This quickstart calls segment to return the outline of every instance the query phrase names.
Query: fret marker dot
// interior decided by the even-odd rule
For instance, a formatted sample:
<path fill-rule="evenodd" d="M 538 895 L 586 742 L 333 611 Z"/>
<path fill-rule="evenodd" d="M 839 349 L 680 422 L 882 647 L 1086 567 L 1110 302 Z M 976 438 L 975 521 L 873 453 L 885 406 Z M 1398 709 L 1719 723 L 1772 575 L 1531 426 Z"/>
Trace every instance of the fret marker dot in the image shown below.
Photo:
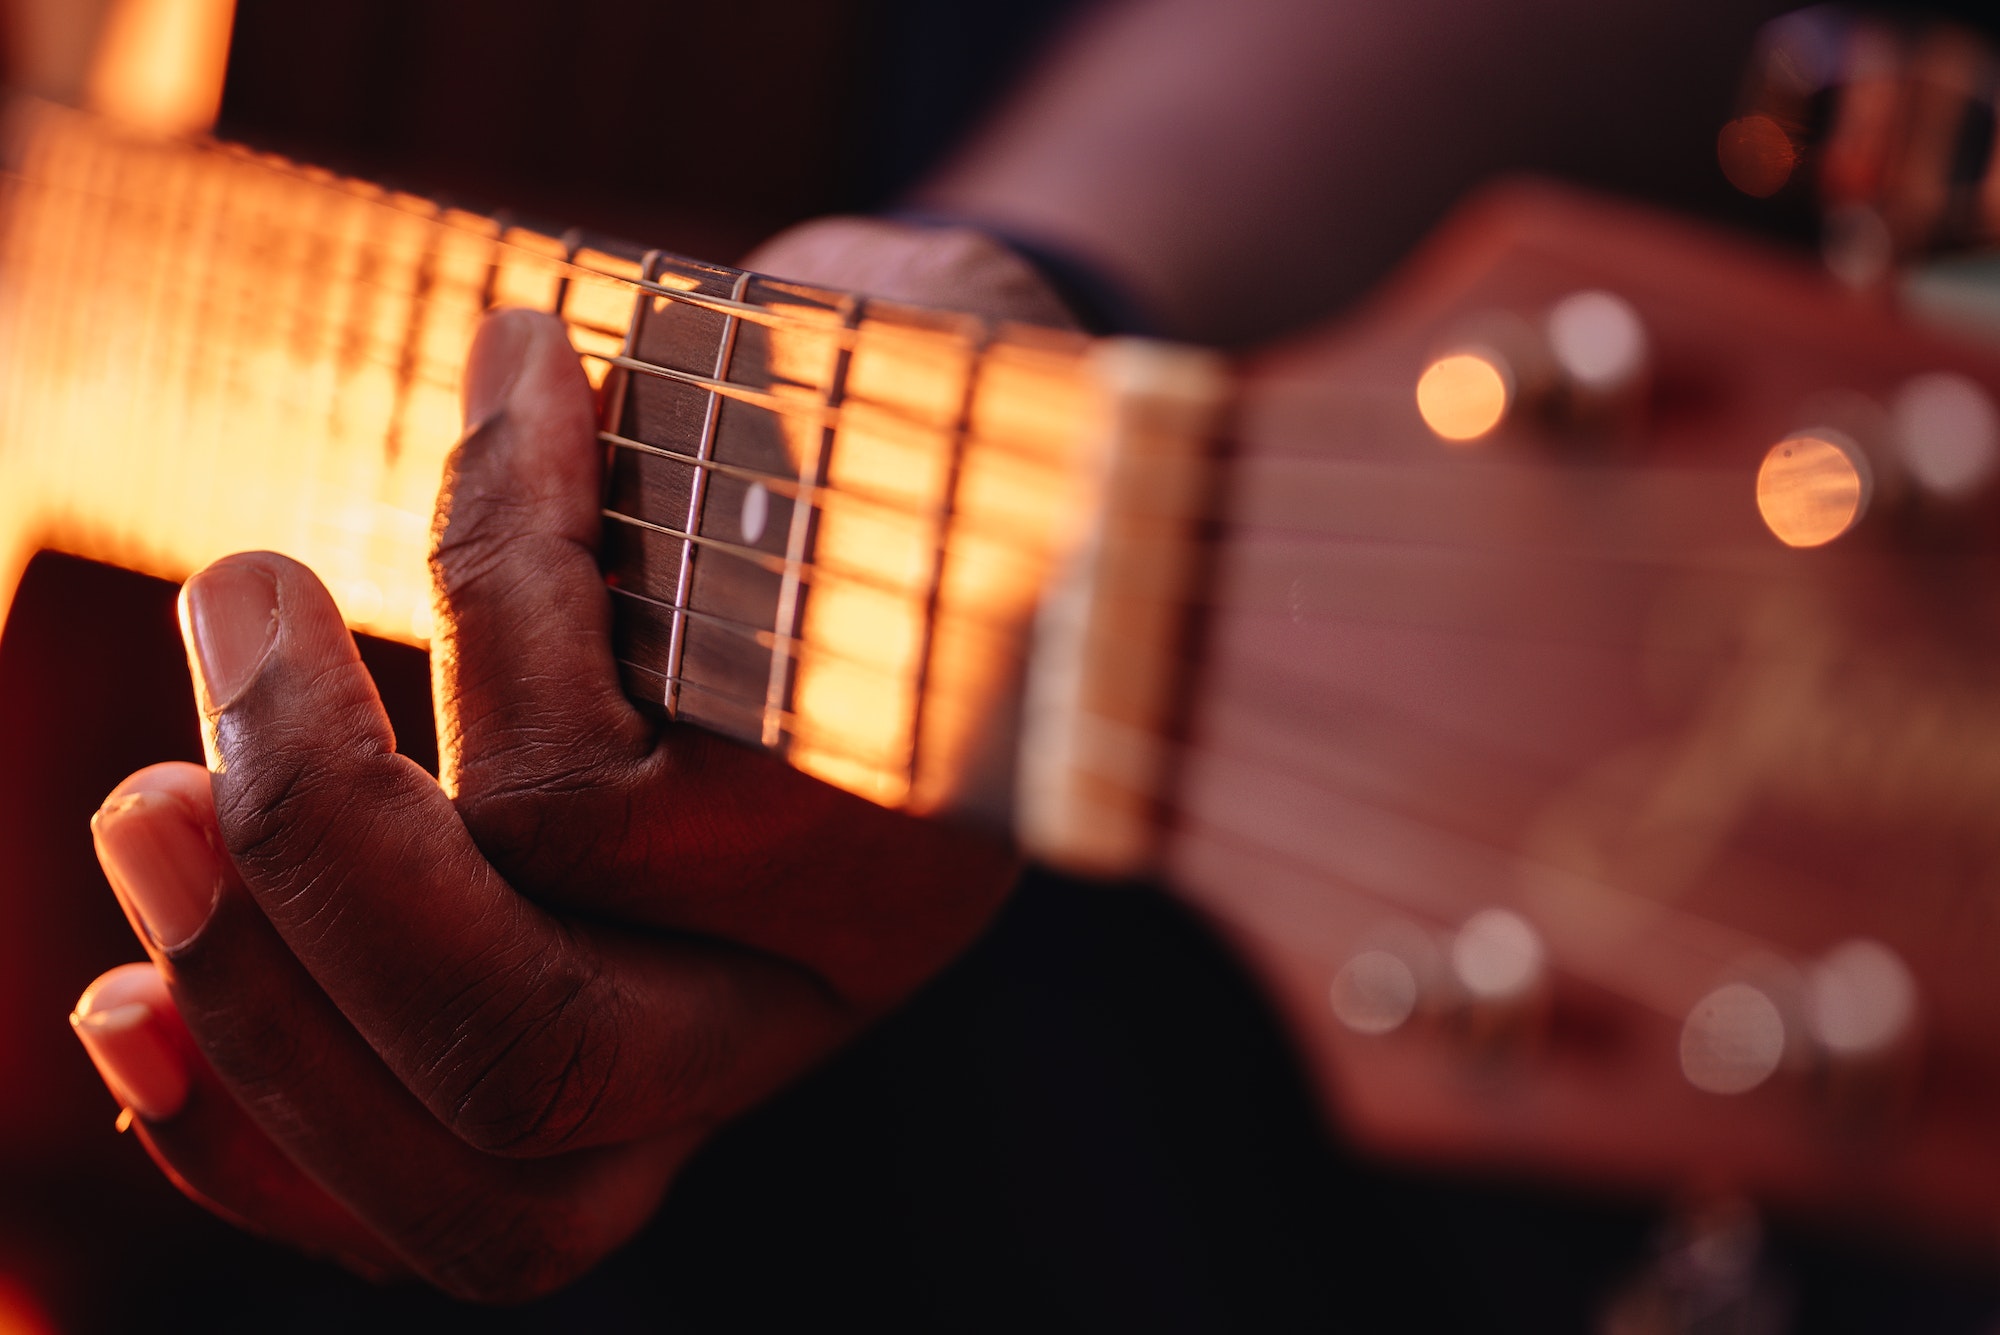
<path fill-rule="evenodd" d="M 769 493 L 762 483 L 753 483 L 744 493 L 741 506 L 740 523 L 743 542 L 747 545 L 755 545 L 761 538 L 767 525 L 769 513 Z"/>

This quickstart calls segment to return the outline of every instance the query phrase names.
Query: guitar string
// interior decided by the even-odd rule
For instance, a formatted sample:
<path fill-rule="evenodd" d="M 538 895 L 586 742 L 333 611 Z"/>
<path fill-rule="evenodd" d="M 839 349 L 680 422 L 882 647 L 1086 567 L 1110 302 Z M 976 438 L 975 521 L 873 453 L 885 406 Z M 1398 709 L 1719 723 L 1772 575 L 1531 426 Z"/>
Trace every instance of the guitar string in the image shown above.
<path fill-rule="evenodd" d="M 849 294 L 754 273 L 751 279 L 772 294 L 770 302 L 758 303 L 677 286 L 628 272 L 631 261 L 609 248 L 623 245 L 607 237 L 583 236 L 575 254 L 557 255 L 506 241 L 508 235 L 526 232 L 553 248 L 571 249 L 561 237 L 505 224 L 497 217 L 459 210 L 416 195 L 387 191 L 365 182 L 227 143 L 165 143 L 124 140 L 86 133 L 87 147 L 106 156 L 124 156 L 129 164 L 165 162 L 169 171 L 179 165 L 192 175 L 203 164 L 293 186 L 303 192 L 316 192 L 516 252 L 531 262 L 589 276 L 711 312 L 822 339 L 835 348 L 852 350 L 872 338 L 901 335 L 958 336 L 968 356 L 995 326 L 1009 327 L 1045 345 L 1037 351 L 1060 352 L 1087 342 L 1081 335 L 881 300 L 872 303 L 876 311 L 899 319 L 867 319 L 852 329 L 838 323 L 838 305 Z M 143 208 L 147 203 L 137 195 L 92 191 L 73 182 L 36 177 L 9 166 L 0 170 L 0 179 L 43 190 L 65 190 L 116 205 Z M 742 271 L 659 251 L 666 263 L 685 267 L 691 281 L 729 283 Z M 594 252 L 623 265 L 595 266 L 580 257 Z M 458 217 L 483 225 L 464 226 Z"/>
<path fill-rule="evenodd" d="M 684 383 L 740 401 L 750 406 L 817 425 L 843 426 L 843 411 L 799 402 L 737 382 L 714 380 L 631 359 L 584 351 L 580 355 L 623 366 L 630 371 Z M 849 399 L 864 414 L 871 429 L 889 423 L 921 437 L 922 444 L 948 450 L 961 432 L 897 414 L 865 400 Z M 402 349 L 377 351 L 375 339 L 342 338 L 342 330 L 322 327 L 320 342 L 345 344 L 337 363 L 345 367 L 361 364 L 396 371 L 405 367 Z M 938 519 L 944 506 L 908 505 L 885 493 L 848 484 L 829 485 L 816 489 L 836 500 L 842 497 L 918 519 Z M 431 306 L 447 304 L 449 297 L 438 292 L 423 293 L 361 277 L 349 277 L 347 287 L 370 289 L 410 308 L 410 324 L 419 324 Z M 267 301 L 227 306 L 216 315 L 256 316 L 261 323 L 274 327 L 297 323 L 286 316 L 323 309 L 305 301 L 280 309 Z M 796 477 L 786 473 L 735 466 L 735 475 L 796 494 Z M 420 359 L 412 379 L 436 389 L 450 388 L 432 363 Z M 1062 463 L 1038 450 L 1012 450 L 1033 465 L 1059 472 Z M 971 439 L 981 449 L 1011 450 L 1005 440 L 976 436 Z M 608 328 L 565 316 L 567 324 L 609 336 Z M 628 448 L 649 448 L 646 442 L 621 440 L 610 442 Z M 345 238 L 327 232 L 326 240 L 345 242 Z M 670 291 L 666 294 L 678 299 L 689 295 Z M 281 398 L 282 391 L 264 397 Z"/>
<path fill-rule="evenodd" d="M 934 507 L 898 506 L 893 499 L 877 493 L 855 488 L 827 487 L 825 491 L 851 494 L 862 501 L 890 510 L 899 510 L 914 517 L 933 518 L 937 512 Z M 739 468 L 736 475 L 793 490 L 796 485 L 795 480 L 786 474 L 762 470 Z M 770 411 L 800 414 L 823 419 L 816 406 L 793 404 L 776 395 L 758 404 Z M 400 289 L 385 287 L 380 289 L 400 298 L 410 295 Z M 671 376 L 675 374 L 668 368 L 649 367 L 649 372 Z M 362 198 L 362 202 L 385 208 L 391 207 L 378 200 Z M 386 358 L 374 358 L 374 364 L 387 367 L 393 364 Z M 743 387 L 718 383 L 716 387 L 725 392 Z M 669 291 L 667 295 L 683 299 L 690 294 Z M 585 326 L 599 333 L 611 332 L 601 326 Z M 441 383 L 435 377 L 425 377 L 427 383 L 437 386 Z M 420 310 L 426 302 L 419 300 L 412 304 Z M 938 434 L 934 428 L 926 428 L 926 434 Z M 334 239 L 334 234 L 327 233 L 328 239 Z M 698 382 L 701 377 L 690 377 Z M 572 316 L 572 323 L 579 323 Z"/>
<path fill-rule="evenodd" d="M 771 627 L 747 622 L 709 611 L 683 606 L 617 585 L 606 585 L 614 596 L 639 602 L 670 616 L 678 612 L 693 620 L 752 641 L 760 648 L 798 659 L 808 655 L 816 660 L 824 658 L 874 672 L 888 680 L 900 682 L 906 679 L 906 673 L 886 667 L 879 661 L 856 656 L 833 645 L 782 634 Z M 1004 640 L 1010 628 L 1002 621 L 966 615 L 949 618 L 956 626 L 971 631 L 991 630 Z M 1015 659 L 1024 659 L 1024 653 L 1017 650 L 1006 655 Z"/>
<path fill-rule="evenodd" d="M 759 474 L 758 470 L 742 469 L 740 474 L 755 477 L 759 476 L 774 484 L 792 484 L 792 480 L 784 475 L 772 473 Z M 928 518 L 931 512 L 911 509 L 905 512 Z M 866 498 L 872 502 L 879 503 L 881 498 L 871 495 Z M 397 296 L 403 295 L 399 290 L 384 288 L 385 291 L 396 291 Z M 780 404 L 785 409 L 794 405 Z M 897 508 L 892 505 L 885 505 L 885 508 Z M 328 237 L 334 236 L 329 232 Z"/>
<path fill-rule="evenodd" d="M 452 231 L 474 238 L 500 256 L 512 256 L 528 271 L 515 277 L 557 286 L 584 276 L 611 285 L 635 300 L 641 292 L 720 315 L 729 315 L 841 348 L 862 348 L 870 339 L 925 341 L 962 351 L 969 369 L 1005 359 L 1009 351 L 1072 363 L 1084 340 L 1069 349 L 1040 348 L 1022 340 L 1043 334 L 1062 339 L 1062 333 L 1028 326 L 980 326 L 1014 331 L 1016 338 L 998 337 L 985 341 L 918 323 L 914 314 L 899 321 L 867 318 L 853 330 L 831 327 L 787 311 L 681 289 L 549 256 L 424 215 L 399 210 L 387 202 L 297 178 L 287 178 L 365 207 L 412 219 L 436 232 Z M 658 364 L 607 353 L 580 350 L 582 354 L 639 373 L 699 386 L 775 412 L 804 418 L 816 425 L 839 427 L 844 420 L 841 408 L 790 400 L 743 382 L 715 380 Z M 342 248 L 355 259 L 386 256 L 409 262 L 412 272 L 430 246 L 392 247 L 348 232 L 303 233 L 312 240 Z M 889 423 L 930 439 L 951 429 L 893 405 L 863 398 L 850 398 L 870 428 Z M 73 194 L 110 206 L 140 207 L 131 197 L 92 191 L 77 184 L 26 177 L 11 170 L 0 175 L 40 192 Z M 342 280 L 348 287 L 369 287 L 412 302 L 413 317 L 441 297 L 350 275 Z M 552 312 L 574 327 L 608 338 L 622 338 L 626 331 L 557 310 Z M 226 195 L 216 202 L 218 217 L 199 231 L 222 232 L 230 201 Z M 1013 442 L 987 439 L 984 443 L 997 448 L 1024 448 Z M 895 304 L 876 301 L 868 308 L 897 313 Z M 300 230 L 287 224 L 279 234 L 296 235 Z M 817 393 L 816 387 L 799 382 L 801 392 Z M 1030 457 L 1043 457 L 1028 447 Z"/>
<path fill-rule="evenodd" d="M 658 296 L 665 296 L 671 300 L 684 300 L 693 306 L 702 306 L 703 302 L 697 298 L 690 298 L 690 294 L 685 294 L 676 290 L 668 290 L 668 288 L 658 288 Z M 740 310 L 739 314 L 753 318 L 762 318 L 762 312 L 756 308 L 748 308 L 748 304 L 735 304 L 730 302 L 729 307 L 744 306 L 745 310 Z M 1314 869 L 1314 878 L 1325 880 L 1327 875 L 1324 869 Z M 642 372 L 650 372 L 661 368 L 655 368 L 635 366 L 628 366 L 628 370 L 642 370 Z M 726 388 L 722 386 L 709 386 L 718 392 L 728 392 L 728 388 L 735 388 L 731 385 Z M 396 296 L 402 296 L 401 292 L 396 292 Z M 721 304 L 717 304 L 709 308 L 715 308 Z M 373 203 L 379 200 L 372 200 Z"/>
<path fill-rule="evenodd" d="M 1653 932 L 1674 931 L 1679 961 L 1668 967 L 1656 949 L 1641 956 L 1669 980 L 1646 988 L 1617 970 L 1580 970 L 1567 956 L 1550 959 L 1553 971 L 1580 977 L 1676 1021 L 1732 968 L 1763 952 L 1767 958 L 1785 958 L 1785 953 L 1758 935 L 1672 903 L 1533 858 L 1520 842 L 1469 829 L 1461 812 L 1454 818 L 1368 793 L 1293 758 L 1245 743 L 1239 734 L 1223 734 L 1232 740 L 1220 743 L 1192 740 L 1175 747 L 1175 772 L 1184 776 L 1177 790 L 1164 796 L 1156 829 L 1166 873 L 1176 871 L 1175 839 L 1218 835 L 1308 875 L 1323 892 L 1345 888 L 1385 910 L 1380 918 L 1414 917 L 1448 934 L 1479 909 L 1519 902 L 1523 875 L 1534 874 L 1544 918 L 1553 892 L 1574 903 L 1587 895 L 1596 905 L 1617 904 L 1631 917 L 1644 917 Z M 1304 801 L 1328 797 L 1394 820 L 1432 839 L 1443 838 L 1490 864 L 1490 872 L 1478 880 L 1496 893 L 1459 892 L 1462 879 L 1434 877 L 1435 898 L 1421 903 L 1406 890 L 1361 879 L 1290 841 L 1232 828 L 1211 811 L 1191 804 L 1189 776 L 1202 764 L 1217 762 L 1292 781 Z M 1455 751 L 1485 752 L 1493 768 L 1520 772 L 1520 763 L 1469 728 L 1443 725 L 1371 696 L 1363 704 L 1372 717 L 1391 716 L 1390 729 L 1405 737 L 1426 736 Z M 1267 726 L 1281 733 L 1299 728 L 1297 711 L 1252 693 L 1236 697 L 1245 712 L 1263 716 Z M 1634 960 L 1620 960 L 1620 969 L 1633 967 Z"/>
<path fill-rule="evenodd" d="M 774 485 L 783 485 L 790 489 L 795 486 L 791 478 L 785 475 L 748 469 L 740 469 L 738 475 L 757 478 Z M 872 494 L 864 496 L 867 502 L 877 504 L 886 509 L 903 509 L 903 513 L 925 518 L 931 518 L 933 513 L 929 510 L 919 510 L 913 507 L 905 508 L 896 506 L 890 502 L 886 502 L 880 497 Z M 785 403 L 777 404 L 779 410 L 791 409 L 798 406 Z M 399 297 L 405 295 L 399 290 L 385 287 L 381 290 L 390 291 Z M 379 201 L 368 200 L 364 202 L 384 207 Z M 325 233 L 327 239 L 335 239 L 336 233 Z M 853 572 L 840 572 L 828 571 L 828 574 L 850 574 Z M 829 488 L 825 489 L 830 492 L 842 490 L 837 488 Z M 674 296 L 687 296 L 682 293 L 668 293 Z M 856 492 L 858 498 L 864 494 Z M 417 302 L 413 303 L 420 306 L 422 302 Z M 367 280 L 355 280 L 364 282 Z M 673 530 L 662 530 L 671 532 Z"/>
<path fill-rule="evenodd" d="M 1623 951 L 1615 961 L 1589 967 L 1589 952 L 1547 956 L 1546 964 L 1552 975 L 1579 979 L 1674 1023 L 1684 1022 L 1690 1007 L 1747 960 L 1785 957 L 1783 952 L 1766 940 L 1703 915 L 1593 883 L 1608 898 L 1631 905 L 1653 920 L 1647 925 L 1661 934 L 1674 933 L 1677 956 L 1700 955 L 1700 963 L 1685 960 L 1662 964 L 1663 951 Z M 1449 951 L 1449 935 L 1473 913 L 1504 902 L 1493 897 L 1467 897 L 1458 915 L 1415 907 L 1406 895 L 1374 885 L 1362 885 L 1265 839 L 1194 816 L 1175 832 L 1184 839 L 1219 841 L 1310 879 L 1316 896 L 1336 895 L 1365 902 L 1373 908 L 1374 924 L 1361 930 L 1348 944 L 1358 946 L 1396 920 L 1425 922 L 1442 937 L 1440 951 Z M 1329 966 L 1324 981 L 1330 986 L 1339 970 Z M 1634 971 L 1643 969 L 1650 985 L 1642 985 Z M 1723 950 L 1703 943 L 1730 942 Z"/>

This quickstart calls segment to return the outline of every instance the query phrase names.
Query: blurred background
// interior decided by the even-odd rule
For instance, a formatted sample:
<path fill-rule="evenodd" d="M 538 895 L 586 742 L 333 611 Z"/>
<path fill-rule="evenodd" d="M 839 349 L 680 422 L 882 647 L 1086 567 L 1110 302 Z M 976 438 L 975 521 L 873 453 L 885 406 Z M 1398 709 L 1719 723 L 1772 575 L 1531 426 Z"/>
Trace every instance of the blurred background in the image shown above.
<path fill-rule="evenodd" d="M 117 1110 L 67 1031 L 65 1013 L 92 976 L 138 953 L 91 856 L 86 820 L 104 793 L 139 764 L 200 755 L 168 585 L 68 558 L 42 557 L 30 571 L 0 648 L 0 1335 L 127 1330 L 732 1330 L 831 1325 L 924 1329 L 1605 1330 L 1620 1295 L 1645 1284 L 1687 1243 L 1670 1202 L 1557 1196 L 1521 1183 L 1448 1179 L 1357 1160 L 1319 1119 L 1253 986 L 1187 914 L 1146 889 L 1080 887 L 1033 875 L 987 939 L 901 1015 L 705 1151 L 645 1235 L 577 1288 L 525 1310 L 473 1313 L 415 1288 L 377 1288 L 239 1234 L 184 1202 L 112 1123 Z M 476 209 L 510 208 L 529 221 L 588 226 L 728 262 L 786 223 L 829 211 L 883 209 L 924 178 L 1089 7 L 1090 0 L 245 0 L 5 0 L 0 53 L 12 85 L 174 128 L 200 129 Z M 1673 73 L 1688 103 L 1590 127 L 1534 164 L 1787 236 L 1805 234 L 1803 210 L 1752 210 L 1715 170 L 1714 136 L 1735 98 L 1743 45 L 1719 40 L 1712 58 Z M 1802 1330 L 1990 1330 L 1992 1278 L 1779 1224 L 1763 1279 Z M 425 664 L 415 650 L 368 645 L 405 750 L 434 765 Z M 1446 175 L 1425 179 L 1398 231 L 1342 279 L 1352 288 L 1416 239 L 1427 216 L 1471 182 Z"/>

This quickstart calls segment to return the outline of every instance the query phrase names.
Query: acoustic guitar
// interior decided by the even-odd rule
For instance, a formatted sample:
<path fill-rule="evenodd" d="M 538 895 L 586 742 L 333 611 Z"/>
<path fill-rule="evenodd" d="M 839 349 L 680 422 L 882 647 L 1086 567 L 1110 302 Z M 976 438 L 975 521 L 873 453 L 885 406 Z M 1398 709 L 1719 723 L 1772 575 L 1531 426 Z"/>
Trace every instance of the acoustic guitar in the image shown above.
<path fill-rule="evenodd" d="M 1334 1122 L 1381 1151 L 1655 1189 L 1739 1190 L 1988 1247 L 2000 1225 L 2000 920 L 1999 354 L 1910 322 L 1779 254 L 1626 206 L 1539 185 L 1505 186 L 1468 205 L 1368 306 L 1328 329 L 1236 362 L 1196 349 L 982 323 L 458 211 L 224 144 L 148 138 L 48 104 L 8 105 L 0 225 L 0 606 L 32 552 L 59 550 L 174 579 L 231 550 L 274 547 L 313 565 L 359 631 L 421 645 L 431 628 L 424 551 L 465 348 L 484 308 L 528 304 L 562 317 L 600 395 L 607 480 L 603 562 L 628 692 L 668 720 L 725 734 L 882 805 L 1010 830 L 1026 854 L 1086 875 L 1160 881 L 1199 908 L 1262 978 Z"/>

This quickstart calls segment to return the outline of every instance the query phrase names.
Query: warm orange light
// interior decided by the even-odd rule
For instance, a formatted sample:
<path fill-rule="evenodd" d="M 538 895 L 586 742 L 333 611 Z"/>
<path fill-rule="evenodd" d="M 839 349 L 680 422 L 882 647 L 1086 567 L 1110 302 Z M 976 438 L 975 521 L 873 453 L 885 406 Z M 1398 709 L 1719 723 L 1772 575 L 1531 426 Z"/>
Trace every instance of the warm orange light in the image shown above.
<path fill-rule="evenodd" d="M 591 372 L 602 375 L 638 296 L 635 264 L 321 173 L 289 168 L 242 149 L 207 149 L 113 132 L 76 113 L 41 105 L 18 109 L 19 170 L 0 220 L 0 448 L 7 452 L 0 527 L 43 545 L 176 580 L 233 550 L 282 550 L 316 569 L 355 628 L 421 644 L 433 630 L 425 552 L 435 490 L 457 433 L 460 367 L 486 301 L 561 307 Z M 997 704 L 1020 678 L 1022 645 L 1051 568 L 1081 541 L 1098 483 L 1085 463 L 1102 415 L 1081 336 L 1012 331 L 988 346 L 982 326 L 948 317 L 908 330 L 813 317 L 801 306 L 767 343 L 768 398 L 804 409 L 781 419 L 813 524 L 794 522 L 803 598 L 776 629 L 798 638 L 795 676 L 767 699 L 766 730 L 798 767 L 877 801 L 932 811 L 959 796 L 993 736 Z M 828 396 L 843 346 L 852 352 L 830 442 Z M 24 554 L 0 549 L 0 608 Z"/>
<path fill-rule="evenodd" d="M 1426 368 L 1416 386 L 1417 407 L 1427 426 L 1440 437 L 1450 442 L 1470 442 L 1492 431 L 1505 416 L 1512 394 L 1507 377 L 1491 358 L 1477 353 L 1461 352 L 1441 357 Z"/>
<path fill-rule="evenodd" d="M 193 134 L 212 127 L 219 107 L 235 0 L 113 0 L 106 15 L 86 87 L 91 108 L 133 126 L 164 134 Z"/>
<path fill-rule="evenodd" d="M 1799 435 L 1777 443 L 1767 454 L 1757 476 L 1756 496 L 1759 513 L 1774 535 L 1791 547 L 1812 547 L 1826 544 L 1849 530 L 1861 515 L 1867 496 L 1867 479 L 1856 447 L 1817 435 Z"/>
<path fill-rule="evenodd" d="M 38 543 L 175 579 L 235 549 L 285 550 L 316 569 L 354 627 L 419 643 L 432 631 L 425 547 L 443 459 L 459 432 L 458 379 L 496 253 L 497 228 L 459 214 L 441 231 L 434 207 L 322 176 L 276 172 L 256 157 L 108 135 L 86 118 L 44 107 L 25 120 L 25 159 L 0 232 L 0 436 L 6 450 L 9 493 L 0 503 Z M 557 272 L 540 251 L 501 264 L 502 271 Z M 18 567 L 12 553 L 0 553 L 0 597 Z"/>
<path fill-rule="evenodd" d="M 955 521 L 945 541 L 930 647 L 912 807 L 931 810 L 961 797 L 974 757 L 993 741 L 994 705 L 1022 669 L 1016 654 L 1052 565 L 1078 543 L 1094 493 L 1080 463 L 1103 427 L 1103 404 L 1088 374 L 1082 339 L 1052 340 L 1047 347 L 1007 346 L 994 349 L 981 365 L 969 406 L 970 438 L 964 443 L 953 505 Z"/>
<path fill-rule="evenodd" d="M 53 1335 L 57 1328 L 54 1321 L 27 1285 L 9 1276 L 0 1275 L 0 1335 Z"/>
<path fill-rule="evenodd" d="M 1799 160 L 1798 149 L 1787 132 L 1771 116 L 1752 114 L 1730 121 L 1719 134 L 1717 148 L 1719 165 L 1728 180 L 1746 194 L 1759 198 L 1768 197 L 1778 192 L 1790 178 Z"/>

